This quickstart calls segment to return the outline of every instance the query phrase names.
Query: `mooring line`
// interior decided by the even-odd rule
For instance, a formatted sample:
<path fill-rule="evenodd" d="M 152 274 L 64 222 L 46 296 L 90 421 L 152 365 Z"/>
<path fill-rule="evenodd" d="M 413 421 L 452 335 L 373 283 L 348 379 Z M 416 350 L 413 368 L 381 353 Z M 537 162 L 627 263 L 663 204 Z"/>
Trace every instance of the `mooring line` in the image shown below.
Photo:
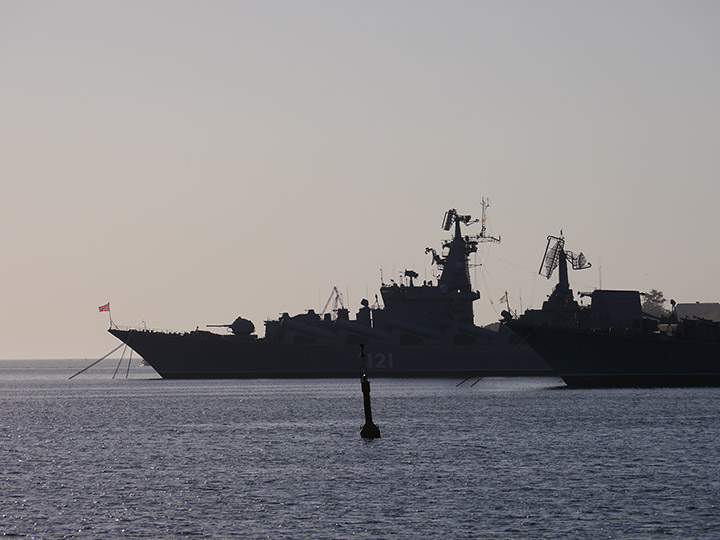
<path fill-rule="evenodd" d="M 458 387 L 466 382 L 475 375 L 470 375 L 457 384 L 456 387 Z"/>
<path fill-rule="evenodd" d="M 128 362 L 126 374 L 126 379 L 130 377 L 129 376 L 130 367 L 132 359 L 133 349 L 131 348 L 129 357 Z M 129 342 L 129 338 L 128 336 L 128 340 Z"/>
<path fill-rule="evenodd" d="M 89 369 L 98 363 L 103 360 L 126 344 L 122 343 L 101 358 L 91 364 L 90 365 L 71 376 L 69 379 L 72 379 L 78 375 Z"/>
<path fill-rule="evenodd" d="M 122 352 L 119 361 L 111 378 L 114 379 L 119 369 L 124 358 L 124 355 L 127 348 L 127 343 L 125 343 L 125 347 Z"/>
<path fill-rule="evenodd" d="M 495 364 L 490 370 L 496 369 L 520 347 L 526 340 L 528 336 L 524 336 L 518 343 L 498 361 Z M 455 386 L 458 387 L 466 382 L 471 378 L 477 376 L 477 374 L 471 374 Z M 482 375 L 469 387 L 473 387 L 486 376 Z"/>

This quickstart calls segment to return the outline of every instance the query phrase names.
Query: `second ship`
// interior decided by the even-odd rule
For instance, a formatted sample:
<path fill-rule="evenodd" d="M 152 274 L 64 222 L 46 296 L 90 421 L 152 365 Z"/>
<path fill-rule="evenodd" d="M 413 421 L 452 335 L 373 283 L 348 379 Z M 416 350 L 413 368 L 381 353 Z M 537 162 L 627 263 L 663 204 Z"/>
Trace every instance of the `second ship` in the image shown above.
<path fill-rule="evenodd" d="M 625 387 L 675 387 L 720 386 L 720 321 L 703 317 L 700 313 L 718 304 L 677 304 L 671 299 L 672 312 L 669 316 L 659 317 L 643 312 L 639 290 L 602 290 L 580 293 L 580 297 L 590 297 L 590 305 L 582 306 L 576 300 L 568 279 L 568 262 L 575 271 L 591 267 L 585 256 L 565 250 L 565 239 L 561 237 L 549 236 L 540 274 L 549 278 L 557 267 L 559 279 L 552 293 L 540 309 L 527 310 L 520 318 L 503 311 L 504 323 L 548 361 L 568 386 L 586 388 Z"/>
<path fill-rule="evenodd" d="M 552 375 L 552 370 L 535 352 L 502 326 L 482 327 L 474 323 L 473 303 L 481 297 L 472 287 L 469 271 L 469 256 L 477 251 L 479 243 L 500 241 L 487 235 L 485 218 L 487 202 L 483 199 L 482 220 L 459 214 L 454 208 L 446 212 L 442 224 L 443 231 L 453 231 L 452 238 L 443 242 L 440 253 L 430 247 L 425 250 L 441 273 L 436 282 L 415 283 L 418 273 L 405 269 L 402 283 L 381 284 L 382 307 L 377 300 L 373 307 L 364 299 L 353 320 L 342 305 L 331 313 L 318 314 L 312 310 L 293 316 L 284 313 L 279 319 L 265 321 L 265 337 L 257 337 L 253 322 L 240 317 L 227 326 L 231 332 L 223 334 L 200 329 L 184 332 L 168 332 L 111 325 L 109 332 L 133 349 L 163 378 L 244 378 L 357 377 L 361 366 L 371 371 L 374 377 L 463 377 L 495 375 Z M 481 232 L 473 236 L 463 235 L 462 228 L 482 221 Z M 360 344 L 364 345 L 365 357 L 359 358 Z"/>

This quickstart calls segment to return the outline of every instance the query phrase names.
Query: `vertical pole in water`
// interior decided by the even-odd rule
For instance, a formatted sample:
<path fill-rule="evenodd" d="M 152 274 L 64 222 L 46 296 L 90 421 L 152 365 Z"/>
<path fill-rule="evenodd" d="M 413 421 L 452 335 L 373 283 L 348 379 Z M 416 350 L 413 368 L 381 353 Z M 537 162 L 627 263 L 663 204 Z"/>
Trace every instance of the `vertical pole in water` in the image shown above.
<path fill-rule="evenodd" d="M 360 344 L 362 364 L 360 369 L 361 373 L 361 385 L 364 403 L 365 423 L 361 429 L 361 437 L 368 439 L 380 438 L 380 432 L 378 426 L 373 423 L 372 418 L 370 395 L 370 383 L 367 377 L 367 370 L 365 366 L 365 358 L 364 345 Z"/>

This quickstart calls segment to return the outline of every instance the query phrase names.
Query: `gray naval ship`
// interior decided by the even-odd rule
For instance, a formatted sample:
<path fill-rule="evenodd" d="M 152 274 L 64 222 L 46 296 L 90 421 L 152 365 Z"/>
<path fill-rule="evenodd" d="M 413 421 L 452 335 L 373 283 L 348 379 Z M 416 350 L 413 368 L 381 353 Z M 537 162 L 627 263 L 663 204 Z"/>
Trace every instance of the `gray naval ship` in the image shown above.
<path fill-rule="evenodd" d="M 225 333 L 198 329 L 185 332 L 168 332 L 111 325 L 109 332 L 129 346 L 164 378 L 242 378 L 357 377 L 362 364 L 375 377 L 464 377 L 495 375 L 551 375 L 553 370 L 535 352 L 504 327 L 494 324 L 494 329 L 477 326 L 474 322 L 473 303 L 481 297 L 472 287 L 469 272 L 469 255 L 477 251 L 479 242 L 500 242 L 486 233 L 485 214 L 488 203 L 483 199 L 481 221 L 452 209 L 446 212 L 442 224 L 443 231 L 453 231 L 452 238 L 443 242 L 440 252 L 430 247 L 425 250 L 440 271 L 438 280 L 416 284 L 418 273 L 406 269 L 400 283 L 381 284 L 382 305 L 378 298 L 373 306 L 365 298 L 353 319 L 340 300 L 340 293 L 335 289 L 337 308 L 327 313 L 318 314 L 312 310 L 292 316 L 285 313 L 279 319 L 265 321 L 265 337 L 257 337 L 253 322 L 240 317 L 229 325 L 207 325 L 226 327 Z M 463 235 L 462 227 L 468 227 L 482 221 L 481 232 L 473 236 Z M 364 345 L 365 357 L 359 358 L 360 344 Z"/>
<path fill-rule="evenodd" d="M 540 354 L 569 387 L 585 388 L 624 387 L 667 387 L 720 386 L 720 314 L 714 304 L 677 304 L 671 299 L 673 310 L 669 316 L 661 317 L 643 312 L 639 290 L 596 290 L 578 294 L 590 299 L 590 305 L 583 306 L 578 303 L 569 282 L 568 262 L 575 271 L 591 267 L 584 255 L 565 250 L 565 238 L 549 236 L 539 273 L 549 279 L 554 270 L 558 268 L 558 283 L 540 310 L 528 310 L 519 317 L 503 311 L 503 323 Z"/>

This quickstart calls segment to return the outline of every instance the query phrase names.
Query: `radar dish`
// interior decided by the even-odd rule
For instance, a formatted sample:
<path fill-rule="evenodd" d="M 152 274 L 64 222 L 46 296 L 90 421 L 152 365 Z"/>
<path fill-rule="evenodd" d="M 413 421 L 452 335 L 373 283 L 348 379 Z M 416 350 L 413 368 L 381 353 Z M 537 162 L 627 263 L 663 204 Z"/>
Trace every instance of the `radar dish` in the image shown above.
<path fill-rule="evenodd" d="M 564 246 L 564 239 L 561 237 L 548 236 L 547 238 L 548 242 L 546 248 L 539 272 L 539 274 L 549 279 L 557 266 L 558 266 L 561 252 Z"/>
<path fill-rule="evenodd" d="M 570 251 L 566 251 L 566 256 L 568 260 L 570 260 L 573 270 L 580 270 L 588 268 L 592 266 L 588 261 L 585 255 L 581 252 L 577 255 Z"/>
<path fill-rule="evenodd" d="M 453 219 L 457 216 L 455 209 L 449 209 L 445 214 L 443 221 L 442 227 L 444 231 L 449 231 L 453 223 Z"/>

